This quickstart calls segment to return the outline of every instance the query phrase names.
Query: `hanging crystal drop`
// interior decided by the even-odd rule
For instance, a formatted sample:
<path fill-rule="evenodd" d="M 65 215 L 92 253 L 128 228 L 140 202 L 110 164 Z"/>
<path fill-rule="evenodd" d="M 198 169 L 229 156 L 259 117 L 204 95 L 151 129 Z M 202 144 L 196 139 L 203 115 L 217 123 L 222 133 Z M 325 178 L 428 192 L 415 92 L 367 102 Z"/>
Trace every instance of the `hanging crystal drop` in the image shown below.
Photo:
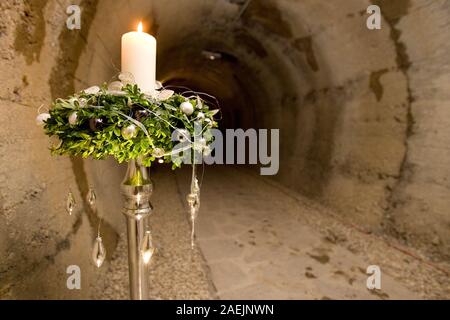
<path fill-rule="evenodd" d="M 93 209 L 95 208 L 96 200 L 96 194 L 93 188 L 90 188 L 87 194 L 86 198 L 92 210 Z"/>
<path fill-rule="evenodd" d="M 192 171 L 191 192 L 187 196 L 187 200 L 189 207 L 190 211 L 191 225 L 191 248 L 193 249 L 195 245 L 195 224 L 198 214 L 200 206 L 200 188 L 196 173 L 196 167 L 194 163 Z"/>
<path fill-rule="evenodd" d="M 143 239 L 141 250 L 143 260 L 145 264 L 148 264 L 151 260 L 155 251 L 155 247 L 153 245 L 151 231 L 146 231 L 146 232 Z"/>
<path fill-rule="evenodd" d="M 71 215 L 74 209 L 76 204 L 74 196 L 72 192 L 70 191 L 69 190 L 68 196 L 66 202 L 66 211 Z"/>
<path fill-rule="evenodd" d="M 194 248 L 195 244 L 195 224 L 199 209 L 200 202 L 199 199 L 199 195 L 197 194 L 191 193 L 187 195 L 187 200 L 189 207 L 190 211 L 191 227 L 191 248 Z"/>
<path fill-rule="evenodd" d="M 194 220 L 197 216 L 197 215 L 200 205 L 199 195 L 194 193 L 191 193 L 187 195 L 187 201 L 190 209 L 191 215 L 191 219 L 193 218 Z"/>
<path fill-rule="evenodd" d="M 102 239 L 100 236 L 98 236 L 95 241 L 93 250 L 92 254 L 92 258 L 95 265 L 96 266 L 99 268 L 100 268 L 104 261 L 106 257 L 106 250 L 103 244 Z"/>

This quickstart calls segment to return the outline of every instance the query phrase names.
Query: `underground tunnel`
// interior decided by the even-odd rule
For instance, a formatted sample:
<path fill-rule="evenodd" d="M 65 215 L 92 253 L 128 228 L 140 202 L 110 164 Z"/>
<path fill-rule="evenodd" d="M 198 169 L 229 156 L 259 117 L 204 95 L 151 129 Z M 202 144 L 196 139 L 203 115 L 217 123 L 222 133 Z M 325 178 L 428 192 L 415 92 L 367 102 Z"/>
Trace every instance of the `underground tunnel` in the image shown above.
<path fill-rule="evenodd" d="M 3 107 L 1 133 L 0 290 L 0 299 L 128 299 L 127 247 L 120 186 L 127 167 L 113 159 L 99 160 L 50 156 L 48 139 L 34 123 L 39 108 L 86 88 L 108 82 L 117 77 L 121 67 L 121 35 L 135 29 L 139 20 L 157 41 L 157 78 L 165 88 L 180 92 L 191 90 L 215 97 L 220 105 L 219 129 L 279 129 L 279 171 L 273 176 L 259 176 L 259 165 L 207 165 L 202 170 L 202 188 L 195 249 L 190 249 L 188 212 L 184 200 L 189 189 L 190 169 L 170 170 L 170 166 L 157 164 L 149 169 L 154 188 L 151 201 L 155 209 L 150 220 L 158 252 L 150 268 L 150 298 L 161 299 L 450 299 L 450 232 L 449 163 L 450 69 L 449 42 L 450 2 L 446 0 L 347 1 L 285 0 L 147 1 L 65 0 L 7 1 L 0 3 L 0 59 L 1 70 L 0 103 Z M 91 249 L 100 219 L 107 256 L 101 269 L 91 265 Z M 367 266 L 378 265 L 383 273 L 383 290 L 374 292 L 366 288 Z M 67 290 L 67 266 L 78 265 L 82 271 L 81 290 Z M 67 7 L 75 3 L 81 8 L 81 29 L 67 29 Z M 370 30 L 367 26 L 369 4 L 381 8 L 381 29 Z M 77 200 L 75 211 L 70 217 L 63 208 L 69 190 Z M 93 185 L 97 194 L 98 211 L 91 210 L 85 196 Z"/>

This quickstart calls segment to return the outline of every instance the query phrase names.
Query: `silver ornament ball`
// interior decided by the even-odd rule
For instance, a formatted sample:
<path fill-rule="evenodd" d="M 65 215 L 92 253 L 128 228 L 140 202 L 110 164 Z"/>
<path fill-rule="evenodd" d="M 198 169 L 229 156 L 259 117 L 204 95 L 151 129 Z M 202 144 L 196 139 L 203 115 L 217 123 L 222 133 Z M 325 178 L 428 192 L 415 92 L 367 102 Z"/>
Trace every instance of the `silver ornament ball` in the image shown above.
<path fill-rule="evenodd" d="M 193 106 L 190 102 L 186 101 L 180 104 L 180 108 L 183 113 L 187 115 L 191 115 L 192 114 L 194 110 Z"/>
<path fill-rule="evenodd" d="M 51 117 L 49 113 L 43 113 L 39 114 L 36 118 L 36 124 L 42 126 L 45 124 L 45 120 L 46 122 L 50 117 L 51 119 Z"/>
<path fill-rule="evenodd" d="M 76 125 L 78 118 L 77 112 L 75 111 L 73 112 L 69 115 L 68 121 L 70 125 Z"/>
<path fill-rule="evenodd" d="M 115 81 L 111 82 L 108 86 L 108 91 L 121 91 L 124 85 L 122 82 L 118 81 Z"/>
<path fill-rule="evenodd" d="M 137 133 L 137 129 L 135 125 L 133 124 L 127 126 L 122 128 L 121 133 L 124 139 L 128 140 L 131 139 L 135 137 Z"/>

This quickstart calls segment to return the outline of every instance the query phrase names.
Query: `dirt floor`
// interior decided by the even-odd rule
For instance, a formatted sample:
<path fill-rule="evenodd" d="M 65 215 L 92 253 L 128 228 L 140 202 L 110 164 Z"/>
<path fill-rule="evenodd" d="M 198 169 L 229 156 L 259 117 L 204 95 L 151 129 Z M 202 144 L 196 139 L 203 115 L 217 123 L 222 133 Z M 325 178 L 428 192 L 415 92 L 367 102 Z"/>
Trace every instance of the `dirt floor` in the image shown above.
<path fill-rule="evenodd" d="M 198 221 L 198 248 L 192 252 L 189 246 L 189 226 L 183 200 L 189 184 L 189 170 L 184 170 L 179 173 L 157 172 L 153 175 L 156 185 L 154 199 L 155 213 L 152 223 L 159 249 L 152 266 L 151 277 L 151 299 L 375 299 L 450 299 L 449 265 L 431 263 L 419 253 L 403 247 L 390 238 L 384 238 L 367 232 L 355 226 L 343 223 L 329 210 L 269 180 L 264 179 L 248 170 L 226 167 L 208 168 L 203 181 L 201 210 Z M 106 299 L 127 299 L 127 271 L 126 244 L 122 235 L 117 252 L 107 270 L 101 270 L 93 298 Z M 381 271 L 381 290 L 368 290 L 366 286 L 368 275 L 365 271 L 369 265 L 378 265 Z M 169 192 L 165 199 L 174 199 L 172 203 L 164 203 L 162 190 Z M 178 241 L 172 241 L 175 235 Z"/>

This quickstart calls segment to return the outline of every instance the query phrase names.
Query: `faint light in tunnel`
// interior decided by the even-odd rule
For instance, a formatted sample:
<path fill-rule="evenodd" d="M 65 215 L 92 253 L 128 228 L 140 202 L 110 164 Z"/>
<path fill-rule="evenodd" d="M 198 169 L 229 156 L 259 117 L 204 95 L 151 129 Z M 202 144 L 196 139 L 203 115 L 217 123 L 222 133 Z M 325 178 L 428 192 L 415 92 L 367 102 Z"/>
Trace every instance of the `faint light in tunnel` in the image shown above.
<path fill-rule="evenodd" d="M 215 60 L 220 59 L 222 58 L 222 54 L 218 52 L 209 51 L 207 50 L 203 50 L 202 53 L 202 55 L 206 58 L 210 60 Z"/>

